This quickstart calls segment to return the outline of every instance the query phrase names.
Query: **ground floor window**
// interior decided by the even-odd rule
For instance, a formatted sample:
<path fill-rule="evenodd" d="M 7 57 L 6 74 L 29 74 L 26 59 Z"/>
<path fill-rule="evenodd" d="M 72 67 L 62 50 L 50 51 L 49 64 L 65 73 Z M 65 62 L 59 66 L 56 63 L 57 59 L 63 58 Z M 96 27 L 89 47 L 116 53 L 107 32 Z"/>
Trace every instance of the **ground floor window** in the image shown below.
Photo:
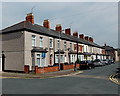
<path fill-rule="evenodd" d="M 62 55 L 56 55 L 55 58 L 55 63 L 60 63 L 58 62 L 63 63 L 64 63 L 64 56 Z"/>
<path fill-rule="evenodd" d="M 75 63 L 76 59 L 76 55 L 72 54 L 70 56 L 70 63 Z"/>

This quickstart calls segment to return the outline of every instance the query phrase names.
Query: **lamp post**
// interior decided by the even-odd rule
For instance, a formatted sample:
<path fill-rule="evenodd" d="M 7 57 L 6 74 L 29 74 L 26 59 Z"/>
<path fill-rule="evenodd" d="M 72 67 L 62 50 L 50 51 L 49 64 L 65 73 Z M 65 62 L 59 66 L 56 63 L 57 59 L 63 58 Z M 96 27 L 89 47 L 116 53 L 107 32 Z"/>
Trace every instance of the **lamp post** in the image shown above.
<path fill-rule="evenodd" d="M 59 30 L 59 61 L 58 59 L 59 63 L 59 72 L 61 70 L 60 65 L 61 60 L 60 59 L 60 36 L 62 31 L 63 31 L 65 30 L 61 30 L 61 33 Z"/>

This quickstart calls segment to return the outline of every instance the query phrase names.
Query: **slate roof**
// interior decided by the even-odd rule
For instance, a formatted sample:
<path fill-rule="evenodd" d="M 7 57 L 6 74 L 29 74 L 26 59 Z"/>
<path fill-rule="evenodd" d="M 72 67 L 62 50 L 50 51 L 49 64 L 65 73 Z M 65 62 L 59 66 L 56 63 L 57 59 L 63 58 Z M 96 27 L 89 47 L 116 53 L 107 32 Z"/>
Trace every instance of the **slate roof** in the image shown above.
<path fill-rule="evenodd" d="M 14 32 L 25 30 L 31 32 L 43 35 L 46 35 L 51 37 L 58 38 L 60 37 L 60 39 L 72 41 L 78 43 L 86 44 L 89 45 L 101 48 L 103 48 L 103 47 L 93 42 L 90 42 L 83 39 L 74 37 L 74 36 L 63 33 L 61 33 L 56 31 L 52 29 L 49 29 L 37 24 L 34 24 L 34 25 L 29 22 L 23 21 L 19 23 L 18 23 L 4 29 L 2 29 L 2 34 Z M 58 34 L 60 33 L 60 35 Z"/>
<path fill-rule="evenodd" d="M 110 51 L 115 50 L 113 47 L 109 46 L 104 46 L 102 47 L 106 49 L 104 50 Z"/>

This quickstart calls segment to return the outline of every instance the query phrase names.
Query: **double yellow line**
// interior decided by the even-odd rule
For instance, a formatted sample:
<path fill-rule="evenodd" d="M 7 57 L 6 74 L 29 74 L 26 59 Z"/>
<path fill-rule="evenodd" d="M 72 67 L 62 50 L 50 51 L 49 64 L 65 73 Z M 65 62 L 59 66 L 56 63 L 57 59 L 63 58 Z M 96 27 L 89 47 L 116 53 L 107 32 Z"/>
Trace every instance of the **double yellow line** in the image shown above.
<path fill-rule="evenodd" d="M 56 76 L 45 77 L 48 78 L 55 78 L 68 76 L 76 75 L 84 72 L 82 71 L 79 71 L 77 72 L 64 75 Z M 4 77 L 1 76 L 0 78 L 4 78 L 2 79 L 7 78 L 12 78 L 25 79 L 45 79 L 43 75 L 43 78 L 39 78 L 29 77 L 6 77 L 2 76 Z"/>
<path fill-rule="evenodd" d="M 117 74 L 113 75 L 110 75 L 109 79 L 113 82 L 119 85 L 120 85 L 120 82 L 115 78 L 114 78 Z"/>

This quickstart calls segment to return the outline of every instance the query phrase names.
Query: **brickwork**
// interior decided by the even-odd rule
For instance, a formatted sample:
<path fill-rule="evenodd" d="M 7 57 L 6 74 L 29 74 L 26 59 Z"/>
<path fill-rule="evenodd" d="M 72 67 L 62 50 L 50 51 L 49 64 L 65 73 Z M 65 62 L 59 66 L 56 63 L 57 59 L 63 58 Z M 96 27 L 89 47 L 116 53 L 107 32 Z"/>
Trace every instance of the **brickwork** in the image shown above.
<path fill-rule="evenodd" d="M 42 73 L 53 72 L 58 71 L 58 66 L 54 66 L 41 68 L 38 68 L 38 66 L 35 66 L 35 73 L 37 74 L 38 73 Z"/>
<path fill-rule="evenodd" d="M 29 65 L 24 65 L 24 71 L 25 73 L 29 73 Z"/>

